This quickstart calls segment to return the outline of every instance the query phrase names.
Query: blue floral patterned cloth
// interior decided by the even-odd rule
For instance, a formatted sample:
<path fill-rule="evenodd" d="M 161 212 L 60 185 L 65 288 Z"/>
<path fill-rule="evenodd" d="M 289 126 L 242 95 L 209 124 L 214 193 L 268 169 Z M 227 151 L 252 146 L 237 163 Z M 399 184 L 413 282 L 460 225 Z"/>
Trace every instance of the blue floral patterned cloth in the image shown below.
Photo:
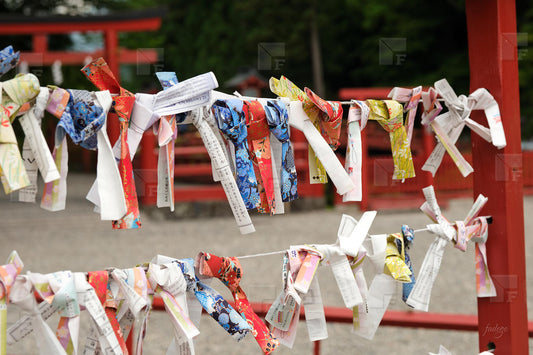
<path fill-rule="evenodd" d="M 285 202 L 289 202 L 298 198 L 297 185 L 297 177 L 292 146 L 290 140 L 290 130 L 288 122 L 288 111 L 286 105 L 282 102 L 278 100 L 276 101 L 270 100 L 265 107 L 265 110 L 268 124 L 271 132 L 282 144 L 282 167 L 280 181 L 281 179 L 281 188 L 282 200 Z"/>
<path fill-rule="evenodd" d="M 94 98 L 91 92 L 84 90 L 67 90 L 70 95 L 68 103 L 60 119 L 56 129 L 56 142 L 61 142 L 66 133 L 69 135 L 74 143 L 78 144 L 87 149 L 93 150 L 97 150 L 97 137 L 96 133 L 100 130 L 106 118 L 104 110 L 97 102 Z"/>
<path fill-rule="evenodd" d="M 257 182 L 252 162 L 249 155 L 248 149 L 246 120 L 243 111 L 243 100 L 231 99 L 229 100 L 217 100 L 211 108 L 218 126 L 224 137 L 233 143 L 235 147 L 235 156 L 237 179 L 237 183 L 242 197 L 247 209 L 253 209 L 260 205 L 260 197 L 257 186 Z"/>
<path fill-rule="evenodd" d="M 195 275 L 193 259 L 188 258 L 176 261 L 182 271 L 187 284 L 187 292 L 193 292 L 200 303 L 207 313 L 213 318 L 233 337 L 238 341 L 242 339 L 251 329 L 250 325 L 246 321 L 219 293 L 207 285 L 201 282 Z"/>
<path fill-rule="evenodd" d="M 415 284 L 416 280 L 414 275 L 411 261 L 408 253 L 407 252 L 414 239 L 414 230 L 407 225 L 402 225 L 401 229 L 403 237 L 403 244 L 398 240 L 395 242 L 401 255 L 402 249 L 405 248 L 402 253 L 405 253 L 405 263 L 411 272 L 410 278 L 412 282 L 403 283 L 403 288 L 402 297 L 403 301 L 406 301 L 410 294 Z"/>
<path fill-rule="evenodd" d="M 19 60 L 20 53 L 18 52 L 14 52 L 13 47 L 11 46 L 7 46 L 7 47 L 0 51 L 0 77 L 16 66 Z"/>

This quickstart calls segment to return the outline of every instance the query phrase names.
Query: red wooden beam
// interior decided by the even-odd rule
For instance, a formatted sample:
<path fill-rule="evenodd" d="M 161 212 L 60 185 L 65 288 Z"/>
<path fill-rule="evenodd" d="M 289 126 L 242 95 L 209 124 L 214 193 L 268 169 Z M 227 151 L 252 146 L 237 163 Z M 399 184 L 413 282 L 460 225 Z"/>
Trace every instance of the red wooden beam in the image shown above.
<path fill-rule="evenodd" d="M 387 97 L 392 88 L 368 87 L 361 88 L 343 88 L 339 90 L 339 100 L 346 100 L 355 99 L 359 100 L 374 99 L 383 99 Z"/>
<path fill-rule="evenodd" d="M 472 134 L 472 149 L 474 173 L 474 195 L 483 194 L 489 198 L 482 214 L 493 215 L 494 222 L 489 229 L 489 236 L 487 244 L 487 255 L 490 272 L 496 284 L 497 297 L 478 299 L 479 335 L 479 350 L 486 350 L 489 343 L 495 346 L 495 352 L 499 354 L 529 354 L 528 333 L 524 228 L 522 163 L 517 52 L 517 33 L 515 0 L 467 0 L 466 6 L 470 69 L 470 91 L 482 87 L 488 89 L 499 104 L 503 126 L 506 134 L 507 146 L 499 150 L 476 135 Z M 479 122 L 486 122 L 483 112 L 474 111 L 470 117 Z M 497 333 L 490 329 L 500 329 Z"/>
<path fill-rule="evenodd" d="M 47 51 L 43 52 L 34 48 L 33 52 L 20 52 L 20 60 L 26 62 L 31 66 L 47 66 L 52 64 L 56 60 L 60 60 L 63 65 L 79 65 L 83 63 L 86 57 L 98 58 L 107 56 L 103 50 L 98 50 L 91 52 L 52 51 Z M 159 60 L 158 57 L 157 51 L 149 49 L 143 49 L 142 55 L 139 56 L 136 50 L 131 50 L 123 48 L 118 48 L 116 53 L 118 57 L 118 62 L 122 64 L 151 63 L 155 63 Z"/>
<path fill-rule="evenodd" d="M 478 331 L 478 323 L 476 315 L 455 314 L 443 313 L 432 313 L 408 311 L 394 311 L 388 310 L 385 314 L 380 324 L 382 326 L 392 326 L 416 328 L 469 331 Z M 351 324 L 353 321 L 353 313 L 350 309 L 338 307 L 324 307 L 326 321 L 330 322 Z M 266 315 L 271 305 L 266 303 L 250 302 L 255 313 L 262 317 Z M 164 303 L 160 297 L 154 297 L 153 302 L 153 309 L 158 310 L 164 310 Z M 533 321 L 529 323 L 529 336 L 533 338 Z M 300 319 L 305 319 L 304 309 L 300 308 Z"/>
<path fill-rule="evenodd" d="M 71 33 L 76 31 L 83 32 L 95 31 L 98 32 L 112 30 L 120 32 L 130 32 L 156 30 L 160 28 L 161 24 L 161 18 L 164 14 L 164 11 L 159 9 L 150 9 L 152 10 L 130 11 L 115 14 L 100 16 L 50 16 L 46 17 L 30 16 L 0 16 L 0 35 L 15 35 L 49 33 Z"/>

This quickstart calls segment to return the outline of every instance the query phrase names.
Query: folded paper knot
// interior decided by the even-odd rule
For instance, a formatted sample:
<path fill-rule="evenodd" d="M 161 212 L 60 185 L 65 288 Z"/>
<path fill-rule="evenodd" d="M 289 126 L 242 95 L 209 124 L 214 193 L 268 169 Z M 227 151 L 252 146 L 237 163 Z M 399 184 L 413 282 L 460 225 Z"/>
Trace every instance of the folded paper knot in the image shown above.
<path fill-rule="evenodd" d="M 235 144 L 244 144 L 248 135 L 245 116 L 243 110 L 243 100 L 234 99 L 232 100 L 217 100 L 213 105 L 213 112 L 215 115 L 219 128 L 226 137 L 229 140 Z"/>
<path fill-rule="evenodd" d="M 400 180 L 407 178 L 411 178 L 415 176 L 415 172 L 408 137 L 403 122 L 403 108 L 399 102 L 392 100 L 366 100 L 370 110 L 370 114 L 369 119 L 375 120 L 389 133 L 394 165 L 393 179 Z"/>
<path fill-rule="evenodd" d="M 258 208 L 261 213 L 275 213 L 275 196 L 273 176 L 271 151 L 270 136 L 270 130 L 266 118 L 266 114 L 262 104 L 256 100 L 243 102 L 243 109 L 246 119 L 248 144 L 254 165 L 255 175 L 256 176 L 261 199 L 260 205 Z"/>
<path fill-rule="evenodd" d="M 21 74 L 10 80 L 0 83 L 0 96 L 1 100 L 0 109 L 0 174 L 5 193 L 9 193 L 24 188 L 30 185 L 30 181 L 26 171 L 22 157 L 18 147 L 15 133 L 11 124 L 14 120 L 17 113 L 24 104 L 34 99 L 40 93 L 39 80 L 32 74 Z"/>
<path fill-rule="evenodd" d="M 438 100 L 438 92 L 433 88 L 429 88 L 428 92 L 423 92 L 421 97 L 424 109 L 421 117 L 422 119 L 422 124 L 427 125 L 431 124 L 440 113 L 442 110 L 442 106 Z"/>
<path fill-rule="evenodd" d="M 253 140 L 258 140 L 268 136 L 270 132 L 268 124 L 266 120 L 266 114 L 262 104 L 256 100 L 250 101 L 244 101 L 244 105 L 248 106 L 248 109 L 246 117 L 247 130 L 248 134 L 248 139 Z"/>
<path fill-rule="evenodd" d="M 488 235 L 488 226 L 487 217 L 476 217 L 466 224 L 464 221 L 456 221 L 455 225 L 457 230 L 457 234 L 454 242 L 456 248 L 462 251 L 466 251 L 467 246 L 467 242 L 471 240 L 477 243 L 485 243 L 487 239 Z"/>
<path fill-rule="evenodd" d="M 433 220 L 436 224 L 431 224 L 427 226 L 429 231 L 437 235 L 435 239 L 428 249 L 418 275 L 417 281 L 411 291 L 406 302 L 410 306 L 418 310 L 428 311 L 429 307 L 429 302 L 431 294 L 431 290 L 438 274 L 445 248 L 448 242 L 453 240 L 456 234 L 455 230 L 447 219 L 443 215 L 437 202 L 433 186 L 429 186 L 423 189 L 423 193 L 426 200 L 420 209 Z"/>
<path fill-rule="evenodd" d="M 402 297 L 403 301 L 407 300 L 414 286 L 416 281 L 412 266 L 411 260 L 409 255 L 407 251 L 414 240 L 414 230 L 407 225 L 402 225 L 402 233 L 403 239 L 396 239 L 396 245 L 400 253 L 405 255 L 404 261 L 406 266 L 408 267 L 411 273 L 410 278 L 410 282 L 403 283 L 402 292 Z"/>
<path fill-rule="evenodd" d="M 5 108 L 4 113 L 7 113 L 12 122 L 15 115 L 24 104 L 34 99 L 40 93 L 40 86 L 39 81 L 36 76 L 30 73 L 31 74 L 19 74 L 15 77 L 2 83 L 2 88 L 7 95 L 6 96 L 2 95 L 2 104 Z"/>
<path fill-rule="evenodd" d="M 114 120 L 118 120 L 120 125 L 120 144 L 119 167 L 126 201 L 127 213 L 122 219 L 113 221 L 112 224 L 114 229 L 126 229 L 141 228 L 140 216 L 136 190 L 133 178 L 133 171 L 131 159 L 130 150 L 128 143 L 128 127 L 130 123 L 130 118 L 133 107 L 135 103 L 135 95 L 121 87 L 111 70 L 103 58 L 99 58 L 82 68 L 82 72 L 95 86 L 104 91 L 108 89 L 110 93 L 114 94 L 111 108 L 108 114 L 108 119 Z"/>
<path fill-rule="evenodd" d="M 402 248 L 401 252 L 397 245 L 398 242 L 403 243 L 403 235 L 400 233 L 396 233 L 392 234 L 389 234 L 387 238 L 386 256 L 384 269 L 384 273 L 392 276 L 395 280 L 403 282 L 411 282 L 410 276 L 412 273 L 408 266 L 406 265 L 405 260 L 405 256 L 403 248 Z"/>
<path fill-rule="evenodd" d="M 403 108 L 399 102 L 392 100 L 374 100 L 368 99 L 367 103 L 370 108 L 370 115 L 369 119 L 376 120 L 388 133 L 393 132 L 399 129 L 403 128 Z"/>
<path fill-rule="evenodd" d="M 84 90 L 67 90 L 70 95 L 68 103 L 61 117 L 56 130 L 56 142 L 61 142 L 66 132 L 75 144 L 79 144 L 86 149 L 96 150 L 97 146 L 97 138 L 96 134 L 101 128 L 105 121 L 105 112 L 93 96 L 91 92 Z"/>
<path fill-rule="evenodd" d="M 203 253 L 200 269 L 203 275 L 218 278 L 234 293 L 239 287 L 240 280 L 242 276 L 242 271 L 240 263 L 238 259 L 234 257 L 221 257 L 207 253 Z"/>
<path fill-rule="evenodd" d="M 187 284 L 180 267 L 177 263 L 162 264 L 164 265 L 151 264 L 149 269 L 150 273 L 149 281 L 152 289 L 156 290 L 157 287 L 170 293 L 175 297 L 186 292 L 187 288 Z"/>
<path fill-rule="evenodd" d="M 293 100 L 297 100 L 302 102 L 303 109 L 310 118 L 313 119 L 317 117 L 319 109 L 313 102 L 309 100 L 307 94 L 303 91 L 287 78 L 285 76 L 281 76 L 279 80 L 275 78 L 271 77 L 269 81 L 269 84 L 271 91 L 280 97 L 284 97 Z"/>
<path fill-rule="evenodd" d="M 278 100 L 269 100 L 264 108 L 265 110 L 267 122 L 269 126 L 270 131 L 280 142 L 285 143 L 290 143 L 290 131 L 288 117 L 288 111 L 286 105 L 282 101 Z"/>
<path fill-rule="evenodd" d="M 256 208 L 260 201 L 260 197 L 257 188 L 257 181 L 252 163 L 249 156 L 247 138 L 247 130 L 242 100 L 233 99 L 231 100 L 216 100 L 212 107 L 212 111 L 216 119 L 219 128 L 223 135 L 235 145 L 235 158 L 237 177 L 237 183 L 242 197 L 248 209 Z"/>
<path fill-rule="evenodd" d="M 185 280 L 187 284 L 187 291 L 194 293 L 198 301 L 208 314 L 214 319 L 235 339 L 239 341 L 245 337 L 252 328 L 241 315 L 216 291 L 198 279 L 195 274 L 194 260 L 189 258 L 175 261 L 181 269 Z"/>
<path fill-rule="evenodd" d="M 198 265 L 201 275 L 215 277 L 221 280 L 230 290 L 235 300 L 235 304 L 236 308 L 246 320 L 252 328 L 252 332 L 259 345 L 265 354 L 269 354 L 279 345 L 279 341 L 274 337 L 264 323 L 253 310 L 249 302 L 245 293 L 239 285 L 240 280 L 242 276 L 242 269 L 239 260 L 234 257 L 221 257 L 207 253 L 199 253 L 197 260 Z"/>
<path fill-rule="evenodd" d="M 17 65 L 19 60 L 20 55 L 19 51 L 15 52 L 12 46 L 11 45 L 6 47 L 0 51 L 0 77 L 9 71 Z"/>
<path fill-rule="evenodd" d="M 287 107 L 281 100 L 269 100 L 264 108 L 265 110 L 267 122 L 271 133 L 282 143 L 281 172 L 280 177 L 281 193 L 283 202 L 288 202 L 298 198 L 297 185 L 297 174 L 295 166 L 293 149 L 290 140 L 290 132 Z"/>
<path fill-rule="evenodd" d="M 101 271 L 89 272 L 88 275 L 88 282 L 93 288 L 100 302 L 104 307 L 105 315 L 107 318 L 115 336 L 118 346 L 124 355 L 128 355 L 128 352 L 124 338 L 116 315 L 117 305 L 110 290 L 109 275 L 108 271 L 100 270 Z"/>
<path fill-rule="evenodd" d="M 197 279 L 195 275 L 194 266 L 194 261 L 191 259 L 186 259 L 184 260 L 175 260 L 175 261 L 181 270 L 184 280 L 186 284 L 186 290 L 190 292 L 196 291 L 197 287 Z"/>
<path fill-rule="evenodd" d="M 321 131 L 320 126 L 320 121 L 318 117 L 320 113 L 319 107 L 312 102 L 309 98 L 306 93 L 285 77 L 281 76 L 279 80 L 273 77 L 269 80 L 269 84 L 271 91 L 281 97 L 287 98 L 293 101 L 297 101 L 301 102 L 301 108 L 307 117 L 313 124 L 314 127 Z M 309 147 L 308 155 L 310 182 L 313 183 L 327 183 L 327 175 L 326 170 L 322 162 L 318 158 L 313 148 Z M 328 145 L 328 138 L 323 137 Z M 303 127 L 298 129 L 304 130 Z"/>
<path fill-rule="evenodd" d="M 101 304 L 104 305 L 106 301 L 107 290 L 108 276 L 108 272 L 103 270 L 100 271 L 88 272 L 88 280 L 89 284 L 93 287 L 98 298 Z"/>
<path fill-rule="evenodd" d="M 0 302 L 6 301 L 4 303 L 9 303 L 9 294 L 12 287 L 15 282 L 16 277 L 20 274 L 24 265 L 17 252 L 13 251 L 9 256 L 6 264 L 0 266 Z"/>
<path fill-rule="evenodd" d="M 318 115 L 318 121 L 322 135 L 328 143 L 334 150 L 337 149 L 340 144 L 340 140 L 339 140 L 341 128 L 343 110 L 340 102 L 331 101 L 327 101 L 321 98 L 308 88 L 306 86 L 305 92 L 310 100 L 319 108 Z"/>
<path fill-rule="evenodd" d="M 70 94 L 67 90 L 57 87 L 55 87 L 50 95 L 46 109 L 48 112 L 59 119 L 60 119 L 66 109 L 70 99 Z"/>
<path fill-rule="evenodd" d="M 506 140 L 498 104 L 492 95 L 485 88 L 479 88 L 467 97 L 463 95 L 457 96 L 453 89 L 445 78 L 435 82 L 435 89 L 441 96 L 448 107 L 448 111 L 434 118 L 435 114 L 429 114 L 423 117 L 423 124 L 430 125 L 440 141 L 427 160 L 422 169 L 430 172 L 434 175 L 439 167 L 446 151 L 450 155 L 464 177 L 473 172 L 473 168 L 464 158 L 455 145 L 463 129 L 467 126 L 485 140 L 500 149 L 506 146 Z M 436 95 L 430 91 L 424 98 L 424 107 L 438 113 L 441 105 L 436 101 Z M 486 118 L 489 124 L 489 129 L 469 118 L 472 110 L 484 110 Z"/>
<path fill-rule="evenodd" d="M 477 243 L 486 243 L 488 236 L 488 224 L 487 217 L 482 216 L 474 219 L 470 224 L 466 226 L 467 230 L 468 239 L 473 241 Z"/>
<path fill-rule="evenodd" d="M 408 142 L 411 143 L 412 136 L 417 108 L 418 108 L 418 104 L 421 98 L 422 90 L 422 86 L 419 86 L 412 89 L 408 89 L 404 88 L 396 87 L 392 89 L 388 96 L 394 100 L 405 103 L 404 108 L 404 112 L 408 112 L 408 117 L 405 124 L 407 128 Z"/>
<path fill-rule="evenodd" d="M 189 317 L 185 295 L 187 285 L 178 263 L 170 262 L 161 265 L 150 262 L 147 273 L 147 277 L 154 292 L 160 296 L 164 303 L 166 311 L 170 317 L 173 325 L 176 344 L 177 348 L 183 348 L 185 353 L 194 353 L 194 345 L 193 340 L 200 332 Z"/>
<path fill-rule="evenodd" d="M 360 129 L 363 130 L 366 126 L 370 113 L 370 109 L 367 104 L 363 101 L 357 100 L 351 100 L 352 103 L 350 107 L 347 120 L 348 124 L 355 122 L 360 122 Z"/>
<path fill-rule="evenodd" d="M 45 302 L 38 306 L 34 292 L 35 290 L 39 291 L 38 287 L 31 279 L 31 275 L 28 271 L 28 275 L 20 275 L 13 286 L 10 295 L 10 300 L 20 308 L 26 315 L 28 322 L 22 322 L 28 332 L 25 335 L 32 331 L 34 332 L 36 342 L 39 348 L 39 353 L 44 354 L 50 354 L 67 355 L 63 347 L 58 338 L 50 328 L 43 318 L 41 314 L 44 308 L 45 313 L 52 314 L 56 311 L 55 307 Z M 11 344 L 20 338 L 20 333 L 14 332 L 10 328 L 7 341 Z M 48 275 L 36 274 L 47 280 Z M 2 342 L 1 348 L 5 346 L 5 342 Z M 4 347 L 0 352 L 6 353 Z M 49 287 L 48 279 L 45 284 Z M 49 294 L 53 295 L 51 289 Z M 0 319 L 2 313 L 0 311 Z"/>

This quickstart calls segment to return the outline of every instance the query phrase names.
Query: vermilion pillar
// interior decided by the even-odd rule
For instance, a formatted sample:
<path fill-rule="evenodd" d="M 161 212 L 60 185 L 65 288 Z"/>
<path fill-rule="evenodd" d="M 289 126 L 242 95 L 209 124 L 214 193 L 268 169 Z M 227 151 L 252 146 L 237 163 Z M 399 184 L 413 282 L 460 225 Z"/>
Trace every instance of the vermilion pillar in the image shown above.
<path fill-rule="evenodd" d="M 479 336 L 479 350 L 487 350 L 488 344 L 495 345 L 495 354 L 528 354 L 528 343 L 524 233 L 522 170 L 517 50 L 516 8 L 514 0 L 466 0 L 466 6 L 468 32 L 471 91 L 481 87 L 488 89 L 498 102 L 507 140 L 507 146 L 499 150 L 476 135 L 472 133 L 472 146 L 474 174 L 474 192 L 475 196 L 481 193 L 489 198 L 488 203 L 481 213 L 493 216 L 495 222 L 490 226 L 487 247 L 489 269 L 495 282 L 498 295 L 493 298 L 478 298 Z M 475 121 L 487 123 L 483 112 L 477 111 L 471 115 Z"/>

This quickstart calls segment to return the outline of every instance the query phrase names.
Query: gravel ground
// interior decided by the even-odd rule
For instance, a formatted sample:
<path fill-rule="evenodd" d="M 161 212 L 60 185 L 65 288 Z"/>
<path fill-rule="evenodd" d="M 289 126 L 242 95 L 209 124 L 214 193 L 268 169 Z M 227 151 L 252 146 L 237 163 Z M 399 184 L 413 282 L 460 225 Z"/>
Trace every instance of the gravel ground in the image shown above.
<path fill-rule="evenodd" d="M 25 264 L 24 271 L 47 273 L 61 270 L 84 271 L 99 270 L 109 266 L 125 268 L 150 260 L 156 253 L 182 258 L 196 256 L 199 251 L 207 251 L 217 255 L 236 256 L 286 249 L 290 245 L 308 243 L 334 243 L 342 212 L 360 218 L 361 212 L 355 207 L 343 206 L 335 209 L 294 212 L 274 217 L 254 215 L 253 219 L 257 232 L 247 236 L 240 236 L 232 217 L 170 220 L 161 218 L 158 214 L 143 213 L 143 229 L 115 232 L 107 222 L 101 222 L 83 196 L 91 184 L 92 178 L 85 175 L 69 174 L 69 195 L 66 211 L 52 213 L 42 210 L 37 206 L 9 202 L 5 195 L 0 198 L 3 223 L 0 235 L 1 259 L 5 259 L 11 250 L 17 250 Z M 373 341 L 368 341 L 351 334 L 349 325 L 328 322 L 329 338 L 321 343 L 321 354 L 336 354 L 343 351 L 349 354 L 381 355 L 402 354 L 426 354 L 430 351 L 437 353 L 440 343 L 456 355 L 477 354 L 477 333 L 391 327 L 380 327 Z M 433 289 L 430 312 L 456 312 L 476 314 L 475 277 L 473 247 L 464 254 L 450 246 L 445 254 L 439 275 Z M 243 259 L 244 276 L 241 284 L 252 302 L 272 302 L 281 289 L 281 255 L 273 255 L 259 258 Z M 229 352 L 233 354 L 261 354 L 253 337 L 249 336 L 239 343 L 235 343 L 209 316 L 203 316 L 200 334 L 196 341 L 198 354 L 205 354 L 212 351 Z M 419 210 L 379 212 L 371 230 L 373 234 L 399 231 L 401 224 L 406 223 L 415 228 L 423 228 L 429 221 Z M 146 355 L 164 354 L 172 335 L 171 326 L 165 312 L 153 312 L 150 317 L 149 329 L 144 348 Z M 324 305 L 341 307 L 343 303 L 330 269 L 322 266 L 318 273 Z M 311 354 L 313 345 L 309 342 L 305 322 L 299 324 L 298 336 L 293 349 L 280 347 L 275 354 Z M 418 233 L 411 254 L 416 273 L 433 238 L 429 233 Z M 452 220 L 462 219 L 472 204 L 469 199 L 451 200 L 444 214 Z M 8 347 L 8 354 L 36 354 L 34 339 L 29 337 L 21 343 Z M 533 227 L 533 197 L 526 197 L 524 201 L 526 236 Z M 533 320 L 533 273 L 528 274 L 528 316 Z M 407 310 L 399 293 L 393 298 L 389 309 Z M 8 323 L 13 323 L 20 315 L 17 309 L 11 305 L 8 309 Z M 526 238 L 526 251 L 530 270 L 533 245 L 531 238 Z M 221 283 L 215 281 L 211 284 L 230 300 L 230 294 Z M 86 319 L 82 317 L 82 337 L 86 328 Z M 54 329 L 57 319 L 52 319 L 50 323 Z M 533 351 L 533 344 L 530 340 L 530 351 Z"/>

